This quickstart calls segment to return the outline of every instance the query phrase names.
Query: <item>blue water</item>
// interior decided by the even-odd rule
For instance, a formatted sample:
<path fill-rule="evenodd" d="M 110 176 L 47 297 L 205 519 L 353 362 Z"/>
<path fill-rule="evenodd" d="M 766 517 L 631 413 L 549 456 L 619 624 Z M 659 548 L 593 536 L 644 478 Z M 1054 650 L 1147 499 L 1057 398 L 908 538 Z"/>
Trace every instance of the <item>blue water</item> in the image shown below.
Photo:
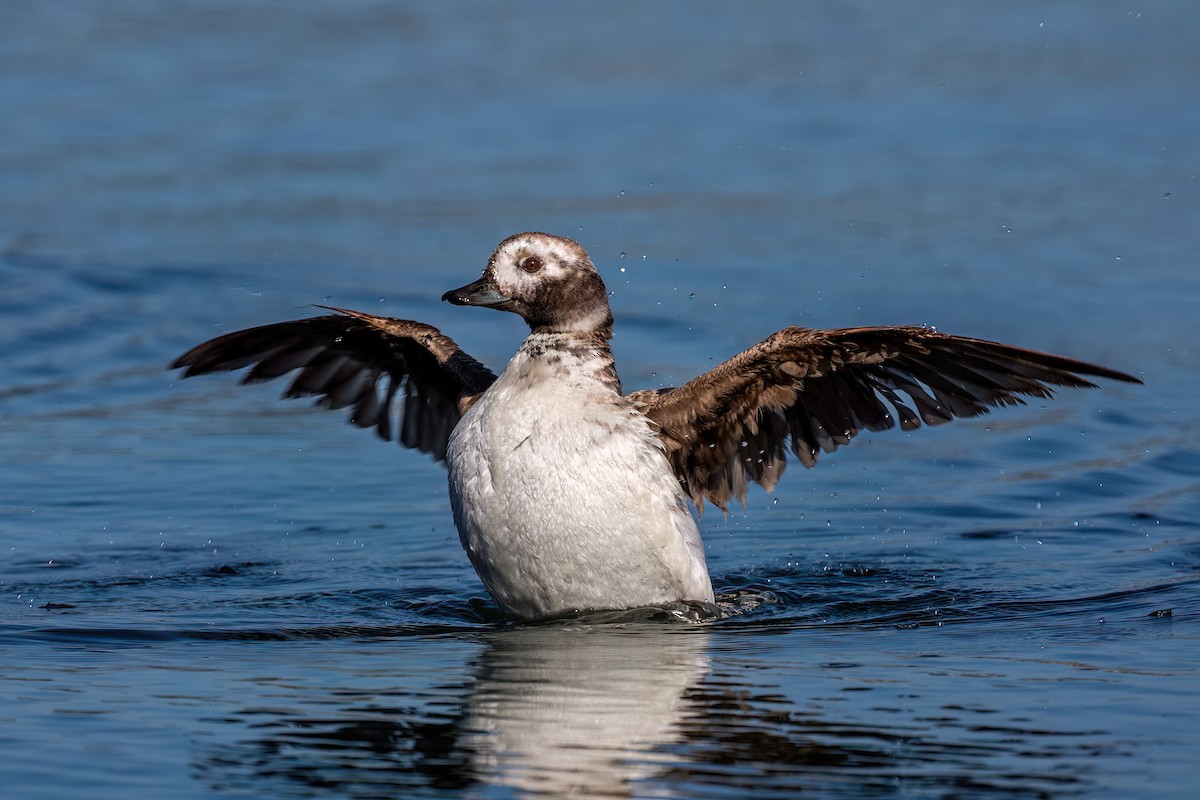
<path fill-rule="evenodd" d="M 247 797 L 1192 797 L 1200 700 L 1200 330 L 1200 104 L 1195 103 L 1200 7 L 1191 2 L 1010 4 L 581 3 L 443 4 L 62 0 L 0 3 L 0 626 L 0 781 L 6 798 Z M 643 615 L 521 627 L 503 622 L 456 543 L 440 465 L 344 425 L 339 415 L 276 399 L 281 386 L 238 387 L 228 376 L 179 382 L 163 368 L 186 347 L 225 330 L 302 316 L 322 302 L 431 322 L 498 370 L 522 338 L 517 318 L 438 303 L 441 292 L 475 278 L 498 240 L 525 228 L 574 236 L 589 249 L 613 292 L 619 364 L 628 389 L 677 384 L 785 325 L 923 324 L 1096 361 L 1143 376 L 1146 386 L 1106 385 L 932 430 L 864 436 L 807 472 L 793 463 L 775 495 L 753 490 L 743 511 L 706 510 L 701 523 L 717 588 L 761 603 L 723 621 L 691 626 Z"/>

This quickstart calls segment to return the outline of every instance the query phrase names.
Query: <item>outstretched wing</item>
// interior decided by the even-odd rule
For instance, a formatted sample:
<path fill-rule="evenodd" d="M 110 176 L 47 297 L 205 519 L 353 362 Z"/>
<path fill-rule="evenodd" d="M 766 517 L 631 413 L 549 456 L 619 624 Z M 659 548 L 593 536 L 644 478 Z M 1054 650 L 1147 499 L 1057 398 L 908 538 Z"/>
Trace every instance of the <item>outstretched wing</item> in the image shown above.
<path fill-rule="evenodd" d="M 1050 397 L 1054 386 L 1095 387 L 1084 375 L 1141 383 L 1136 377 L 1085 362 L 987 341 L 949 335 L 918 327 L 874 327 L 822 330 L 788 327 L 679 388 L 632 392 L 630 396 L 656 426 L 678 479 L 699 507 L 706 499 L 723 509 L 734 496 L 743 501 L 750 479 L 771 490 L 784 470 L 786 443 L 804 466 L 813 467 L 820 451 L 831 452 L 863 430 L 878 431 L 900 425 L 903 431 L 986 413 L 995 406 L 1024 404 L 1023 396 Z"/>
<path fill-rule="evenodd" d="M 171 363 L 171 369 L 186 368 L 183 377 L 252 366 L 241 383 L 263 382 L 299 369 L 284 397 L 318 396 L 317 405 L 330 409 L 351 408 L 349 421 L 362 428 L 374 428 L 382 439 L 392 439 L 392 403 L 403 388 L 403 404 L 398 435 L 399 443 L 443 459 L 450 434 L 465 411 L 497 377 L 434 327 L 418 322 L 376 316 L 346 309 L 327 308 L 337 314 L 262 326 L 226 334 L 194 347 Z"/>

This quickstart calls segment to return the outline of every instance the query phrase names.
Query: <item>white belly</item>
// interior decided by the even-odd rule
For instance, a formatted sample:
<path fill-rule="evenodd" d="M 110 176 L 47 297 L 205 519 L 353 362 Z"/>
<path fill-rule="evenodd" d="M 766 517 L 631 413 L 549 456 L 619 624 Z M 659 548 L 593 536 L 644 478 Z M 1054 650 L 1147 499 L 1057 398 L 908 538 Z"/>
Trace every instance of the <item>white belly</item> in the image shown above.
<path fill-rule="evenodd" d="M 713 601 L 700 535 L 676 480 L 644 417 L 615 400 L 582 387 L 550 382 L 531 391 L 505 374 L 466 414 L 453 432 L 447 453 L 452 506 L 461 541 L 485 586 L 508 616 L 528 621 L 580 610 L 620 609 L 682 601 Z"/>

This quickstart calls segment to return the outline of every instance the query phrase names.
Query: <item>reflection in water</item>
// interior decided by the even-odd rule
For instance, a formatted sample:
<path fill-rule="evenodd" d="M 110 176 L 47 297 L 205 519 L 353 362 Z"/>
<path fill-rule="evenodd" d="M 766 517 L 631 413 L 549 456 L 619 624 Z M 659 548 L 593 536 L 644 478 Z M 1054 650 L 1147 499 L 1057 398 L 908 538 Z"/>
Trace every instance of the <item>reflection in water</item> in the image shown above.
<path fill-rule="evenodd" d="M 622 625 L 573 623 L 494 630 L 473 666 L 474 679 L 414 691 L 402 672 L 394 676 L 398 690 L 364 690 L 268 680 L 260 688 L 272 697 L 273 706 L 243 709 L 222 720 L 252 732 L 251 738 L 205 749 L 196 766 L 202 780 L 216 790 L 262 793 L 264 780 L 276 786 L 266 794 L 363 797 L 459 794 L 497 786 L 521 797 L 595 797 L 790 796 L 813 793 L 828 797 L 925 796 L 970 792 L 973 797 L 1013 798 L 1061 796 L 1086 790 L 1091 785 L 1087 763 L 1117 755 L 1112 739 L 1098 731 L 1039 730 L 1000 719 L 993 707 L 962 708 L 935 698 L 913 703 L 922 709 L 873 707 L 872 721 L 889 720 L 888 726 L 856 721 L 844 704 L 846 689 L 796 701 L 750 663 L 729 670 L 739 638 L 720 626 Z M 813 676 L 859 665 L 796 663 Z M 350 673 L 345 683 L 355 687 L 381 678 Z M 725 671 L 714 671 L 718 641 Z"/>
<path fill-rule="evenodd" d="M 571 630 L 552 626 L 512 629 L 494 639 L 470 699 L 466 743 L 475 755 L 475 767 L 481 779 L 518 788 L 524 792 L 572 796 L 582 794 L 621 797 L 630 793 L 630 783 L 663 771 L 653 753 L 682 740 L 681 723 L 694 710 L 691 695 L 708 673 L 708 630 L 609 626 Z"/>

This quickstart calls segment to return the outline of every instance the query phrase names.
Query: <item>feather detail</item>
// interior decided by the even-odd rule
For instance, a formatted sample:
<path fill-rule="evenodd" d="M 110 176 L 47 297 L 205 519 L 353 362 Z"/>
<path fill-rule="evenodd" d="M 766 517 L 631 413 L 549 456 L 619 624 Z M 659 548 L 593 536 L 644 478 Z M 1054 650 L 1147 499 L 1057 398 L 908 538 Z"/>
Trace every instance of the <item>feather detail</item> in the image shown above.
<path fill-rule="evenodd" d="M 743 501 L 750 480 L 771 489 L 783 473 L 786 445 L 804 466 L 813 467 L 820 452 L 828 453 L 846 444 L 862 430 L 878 431 L 900 426 L 904 431 L 986 413 L 993 407 L 1022 404 L 1025 397 L 1050 397 L 1053 387 L 1095 387 L 1084 375 L 1140 383 L 1134 376 L 1061 356 L 914 327 L 871 327 L 825 330 L 789 327 L 680 387 L 636 392 L 628 398 L 653 422 L 682 486 L 699 508 L 706 499 L 724 510 L 731 499 Z"/>
<path fill-rule="evenodd" d="M 449 436 L 462 414 L 497 377 L 434 327 L 416 322 L 321 306 L 337 314 L 268 325 L 226 334 L 194 347 L 171 363 L 171 369 L 185 368 L 184 377 L 250 367 L 242 383 L 268 381 L 299 370 L 284 393 L 284 397 L 316 396 L 319 407 L 334 409 L 351 408 L 348 421 L 361 428 L 373 428 L 382 439 L 392 439 L 392 404 L 401 387 L 404 391 L 398 438 L 400 443 L 443 459 Z"/>

